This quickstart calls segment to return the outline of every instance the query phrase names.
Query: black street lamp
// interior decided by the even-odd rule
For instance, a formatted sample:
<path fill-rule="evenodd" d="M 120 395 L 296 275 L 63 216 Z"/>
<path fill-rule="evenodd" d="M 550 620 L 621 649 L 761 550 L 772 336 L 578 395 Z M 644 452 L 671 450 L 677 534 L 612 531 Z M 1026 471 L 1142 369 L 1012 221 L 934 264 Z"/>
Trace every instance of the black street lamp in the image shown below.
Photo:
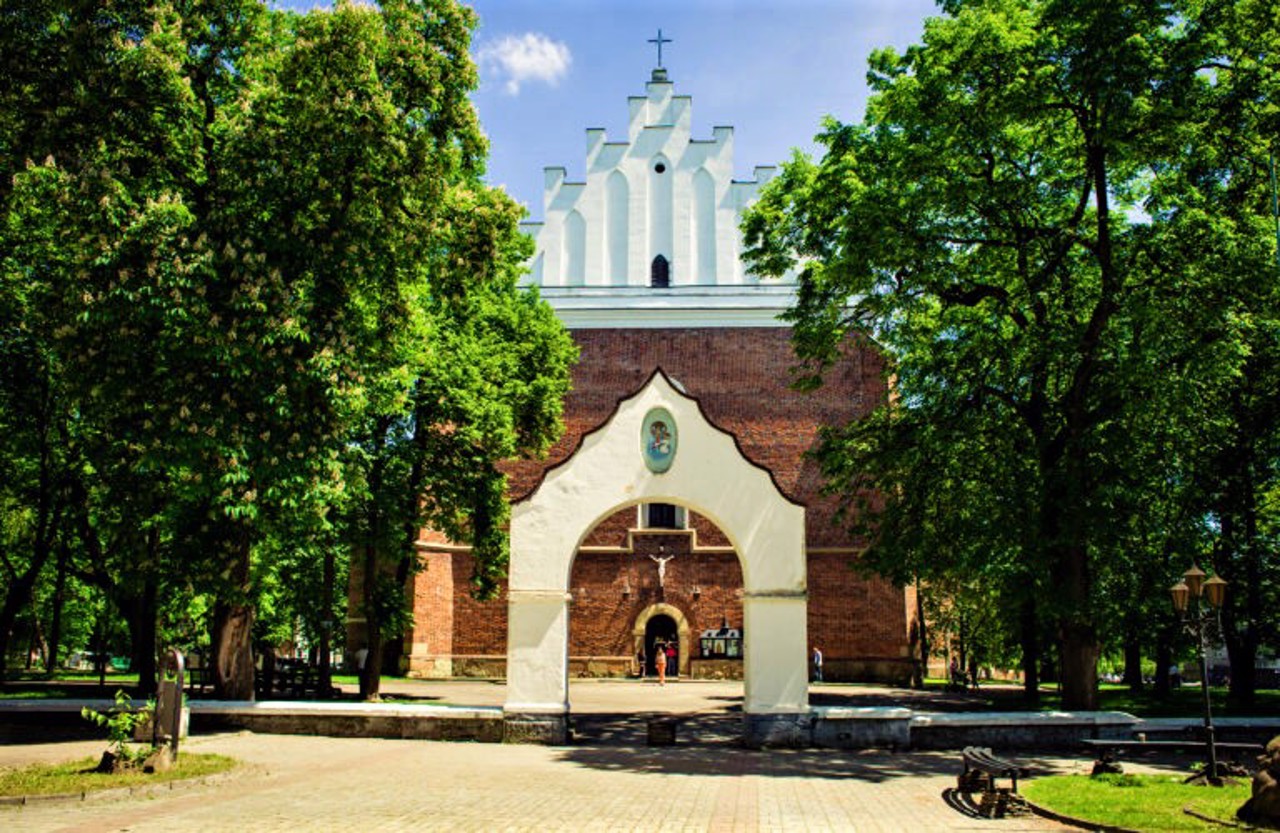
<path fill-rule="evenodd" d="M 1219 772 L 1216 751 L 1215 732 L 1212 720 L 1207 657 L 1209 632 L 1214 625 L 1220 634 L 1219 612 L 1224 601 L 1227 582 L 1218 576 L 1206 579 L 1206 573 L 1194 565 L 1184 573 L 1184 579 L 1170 588 L 1173 605 L 1190 633 L 1196 638 L 1201 666 L 1201 682 L 1204 704 L 1204 724 L 1209 766 L 1203 776 L 1193 776 L 1189 781 L 1203 777 L 1206 784 L 1221 786 L 1223 782 Z"/>

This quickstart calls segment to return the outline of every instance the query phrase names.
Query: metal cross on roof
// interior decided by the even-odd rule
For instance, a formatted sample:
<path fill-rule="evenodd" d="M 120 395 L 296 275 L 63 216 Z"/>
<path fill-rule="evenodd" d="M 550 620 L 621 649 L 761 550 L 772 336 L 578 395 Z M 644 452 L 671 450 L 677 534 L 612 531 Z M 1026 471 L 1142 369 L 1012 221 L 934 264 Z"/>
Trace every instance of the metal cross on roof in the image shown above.
<path fill-rule="evenodd" d="M 674 42 L 670 39 L 664 38 L 660 28 L 658 31 L 657 37 L 653 39 L 648 39 L 648 42 L 657 44 L 657 66 L 662 69 L 662 47 L 663 43 L 669 43 Z"/>

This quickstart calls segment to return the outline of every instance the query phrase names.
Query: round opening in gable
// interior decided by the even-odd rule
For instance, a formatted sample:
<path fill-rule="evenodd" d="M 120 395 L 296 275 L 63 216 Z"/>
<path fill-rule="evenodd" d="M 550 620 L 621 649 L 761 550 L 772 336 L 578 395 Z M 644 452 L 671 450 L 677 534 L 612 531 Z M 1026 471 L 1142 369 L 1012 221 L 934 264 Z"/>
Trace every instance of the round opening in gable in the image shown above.
<path fill-rule="evenodd" d="M 654 167 L 654 171 L 659 174 L 665 173 L 666 168 L 665 164 L 661 162 L 657 162 Z"/>

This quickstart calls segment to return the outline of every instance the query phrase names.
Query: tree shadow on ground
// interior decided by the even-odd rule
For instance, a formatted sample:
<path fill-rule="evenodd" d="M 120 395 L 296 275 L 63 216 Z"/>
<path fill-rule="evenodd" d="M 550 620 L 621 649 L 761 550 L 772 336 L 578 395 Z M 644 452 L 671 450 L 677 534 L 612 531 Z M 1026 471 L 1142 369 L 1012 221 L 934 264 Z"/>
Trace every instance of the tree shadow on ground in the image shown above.
<path fill-rule="evenodd" d="M 718 737 L 697 736 L 686 741 L 686 730 L 674 746 L 650 747 L 633 732 L 598 738 L 559 750 L 559 760 L 597 770 L 668 775 L 750 776 L 867 781 L 875 783 L 904 778 L 935 777 L 957 777 L 962 769 L 959 753 L 949 751 L 922 751 L 902 752 L 885 749 L 848 750 L 830 749 L 745 749 L 740 744 L 740 719 L 719 719 L 733 726 L 722 726 Z M 1059 771 L 1052 762 L 1020 757 L 1017 761 L 1033 776 Z"/>
<path fill-rule="evenodd" d="M 852 779 L 877 782 L 897 778 L 927 776 L 957 776 L 962 768 L 958 751 L 919 751 L 905 752 L 886 749 L 749 749 L 742 746 L 743 719 L 740 710 L 729 712 L 704 712 L 682 715 L 657 712 L 574 715 L 572 745 L 559 751 L 561 761 L 609 771 L 699 775 L 761 775 L 773 777 Z M 675 721 L 675 745 L 649 746 L 649 725 L 651 721 Z M 1033 775 L 1057 771 L 1057 766 L 1047 761 L 1019 757 L 1016 762 Z"/>

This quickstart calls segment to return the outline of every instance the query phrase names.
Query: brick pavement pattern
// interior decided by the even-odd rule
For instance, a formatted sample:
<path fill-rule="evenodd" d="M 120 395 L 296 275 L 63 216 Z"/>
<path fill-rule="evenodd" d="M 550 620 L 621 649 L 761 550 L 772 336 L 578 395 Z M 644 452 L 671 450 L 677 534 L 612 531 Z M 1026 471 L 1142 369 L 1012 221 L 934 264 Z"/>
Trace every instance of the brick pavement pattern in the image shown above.
<path fill-rule="evenodd" d="M 1060 830 L 1064 828 L 1037 818 L 993 821 L 967 817 L 946 806 L 941 793 L 956 782 L 957 755 L 948 753 L 814 750 L 753 752 L 715 743 L 662 748 L 579 745 L 559 748 L 413 741 L 239 734 L 193 737 L 185 750 L 226 754 L 245 762 L 238 774 L 214 784 L 186 786 L 141 797 L 49 803 L 0 808 L 0 830 L 36 831 L 312 831 L 341 829 L 383 831 L 835 831 Z M 79 743 L 0 748 L 0 767 L 30 760 L 94 754 L 102 743 Z"/>

